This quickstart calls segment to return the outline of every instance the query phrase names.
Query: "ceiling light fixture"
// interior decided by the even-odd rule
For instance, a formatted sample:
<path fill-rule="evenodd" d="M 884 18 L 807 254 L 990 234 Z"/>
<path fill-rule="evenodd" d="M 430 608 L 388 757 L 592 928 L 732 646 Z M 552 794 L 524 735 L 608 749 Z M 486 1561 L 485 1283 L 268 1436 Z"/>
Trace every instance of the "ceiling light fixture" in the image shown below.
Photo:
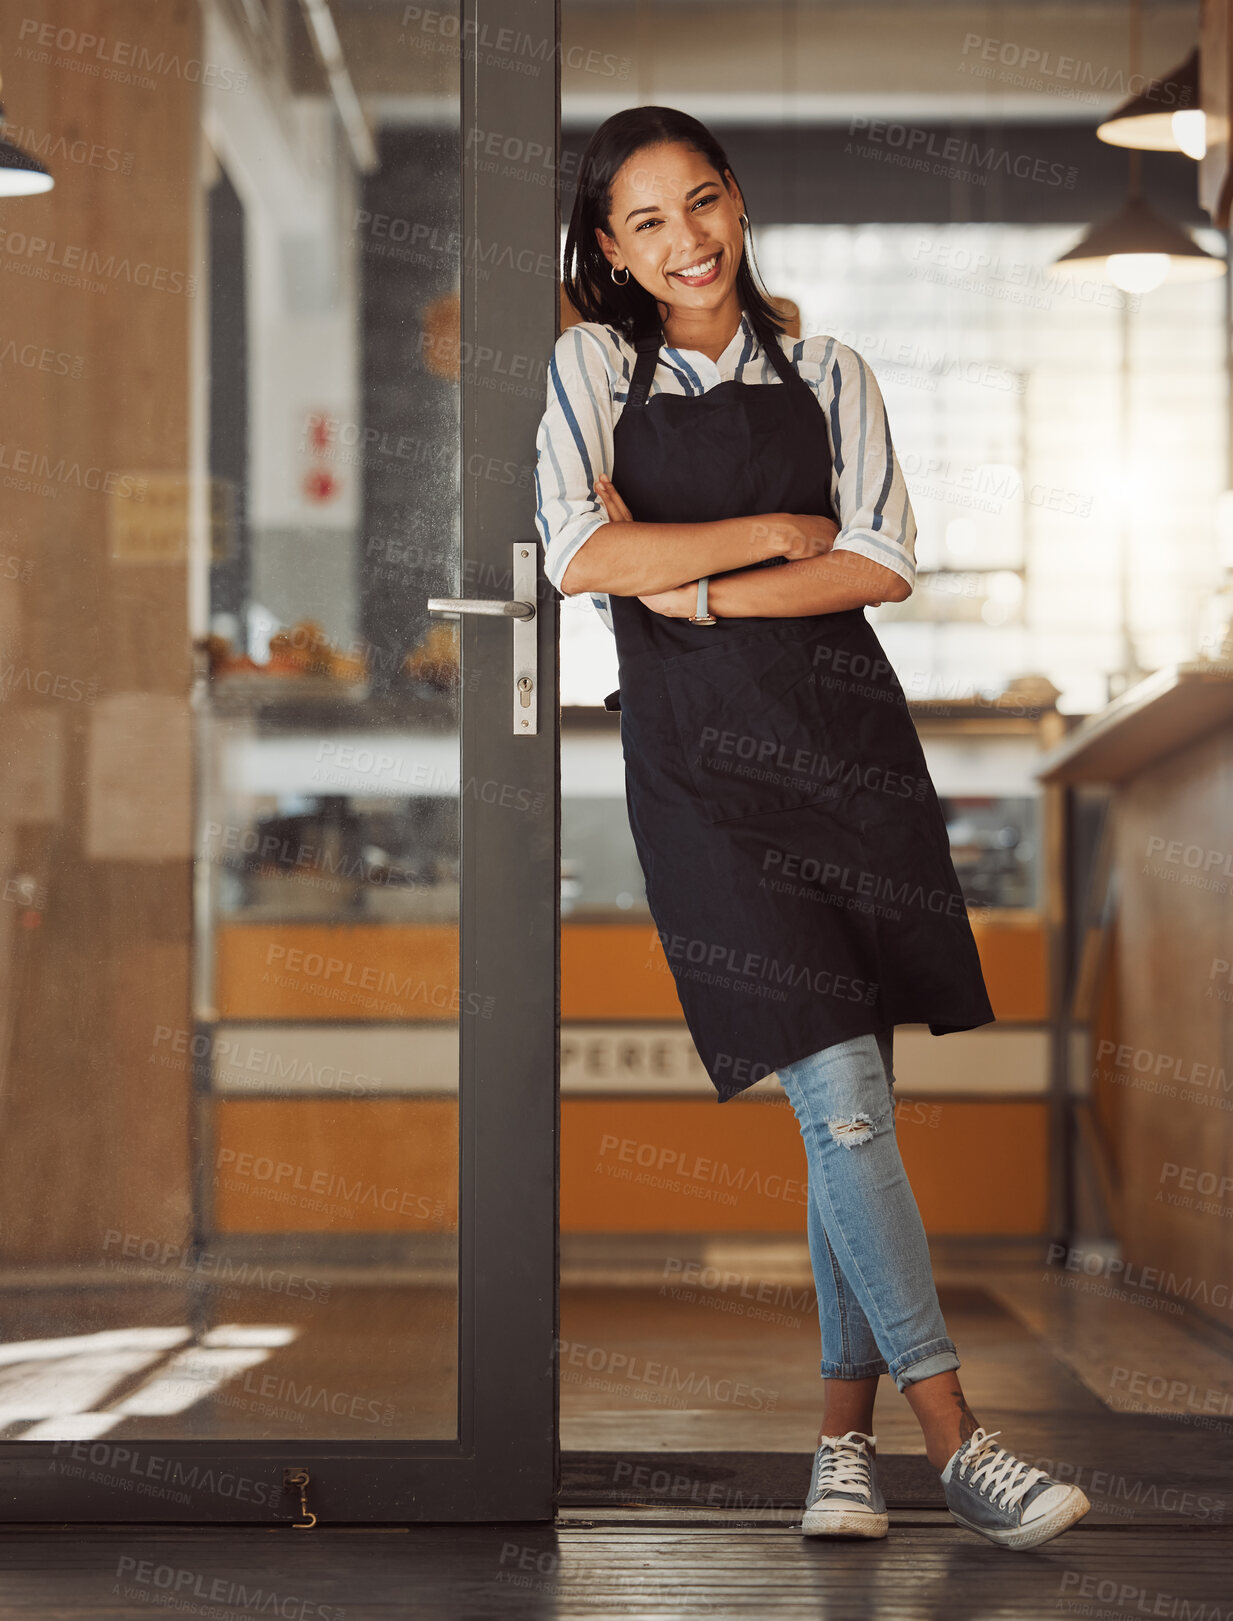
<path fill-rule="evenodd" d="M 1161 79 L 1152 80 L 1140 93 L 1127 99 L 1096 128 L 1097 137 L 1110 144 L 1137 149 L 1181 152 L 1198 161 L 1206 152 L 1206 120 L 1200 103 L 1199 50 L 1197 44 L 1186 60 Z"/>
<path fill-rule="evenodd" d="M 1148 293 L 1166 281 L 1189 282 L 1212 279 L 1226 273 L 1226 261 L 1202 248 L 1188 232 L 1150 206 L 1140 192 L 1141 151 L 1151 147 L 1148 141 L 1125 138 L 1111 143 L 1129 147 L 1128 197 L 1119 209 L 1091 227 L 1076 245 L 1055 261 L 1051 267 L 1054 274 L 1067 279 L 1094 276 L 1132 294 Z M 1141 13 L 1139 0 L 1131 0 L 1128 24 L 1130 81 L 1139 78 Z M 1160 106 L 1144 94 L 1123 105 L 1097 133 L 1114 126 L 1127 126 L 1126 112 L 1144 99 L 1156 114 Z M 1129 120 L 1130 128 L 1144 121 L 1137 114 Z M 1194 80 L 1197 94 L 1197 50 Z"/>

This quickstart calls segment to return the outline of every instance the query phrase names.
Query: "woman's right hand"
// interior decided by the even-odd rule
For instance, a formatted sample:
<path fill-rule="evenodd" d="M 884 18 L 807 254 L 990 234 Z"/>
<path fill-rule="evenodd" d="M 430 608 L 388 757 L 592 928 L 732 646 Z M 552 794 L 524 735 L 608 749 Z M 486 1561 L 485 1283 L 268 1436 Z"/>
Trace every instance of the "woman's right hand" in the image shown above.
<path fill-rule="evenodd" d="M 780 513 L 764 514 L 755 521 L 755 538 L 765 546 L 765 556 L 781 556 L 789 560 L 798 560 L 812 557 L 830 551 L 841 527 L 832 519 L 816 514 Z"/>

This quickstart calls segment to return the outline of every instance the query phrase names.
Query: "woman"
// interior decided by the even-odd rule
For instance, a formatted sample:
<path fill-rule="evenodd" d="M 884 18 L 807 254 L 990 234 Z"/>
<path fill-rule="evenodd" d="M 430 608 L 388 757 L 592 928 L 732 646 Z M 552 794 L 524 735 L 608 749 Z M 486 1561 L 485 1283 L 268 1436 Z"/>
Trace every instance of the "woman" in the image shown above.
<path fill-rule="evenodd" d="M 911 592 L 915 525 L 875 378 L 857 352 L 825 335 L 781 344 L 781 325 L 748 266 L 745 202 L 722 148 L 700 122 L 672 108 L 626 109 L 601 125 L 584 154 L 566 246 L 565 291 L 584 319 L 557 339 L 537 446 L 537 518 L 550 581 L 564 594 L 589 593 L 617 639 L 622 740 L 630 822 L 657 931 L 698 1051 L 722 1103 L 774 1070 L 791 1100 L 807 1150 L 808 1234 L 822 1330 L 825 1408 L 802 1525 L 806 1534 L 886 1535 L 887 1515 L 877 1480 L 873 1409 L 879 1374 L 890 1371 L 914 1410 L 955 1519 L 1002 1546 L 1032 1547 L 1063 1531 L 1090 1507 L 1086 1496 L 1018 1460 L 975 1423 L 955 1373 L 960 1363 L 940 1312 L 922 1223 L 895 1144 L 891 1044 L 896 1022 L 925 1022 L 936 1036 L 993 1020 L 945 826 L 903 693 L 863 609 Z"/>

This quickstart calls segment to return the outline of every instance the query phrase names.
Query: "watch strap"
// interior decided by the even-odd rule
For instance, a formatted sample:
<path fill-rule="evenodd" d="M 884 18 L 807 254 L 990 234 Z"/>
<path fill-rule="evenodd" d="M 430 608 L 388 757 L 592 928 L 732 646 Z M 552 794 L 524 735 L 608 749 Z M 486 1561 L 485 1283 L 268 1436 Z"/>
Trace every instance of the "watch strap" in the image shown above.
<path fill-rule="evenodd" d="M 695 613 L 691 618 L 691 622 L 697 623 L 712 624 L 716 623 L 715 617 L 708 612 L 707 602 L 708 586 L 708 576 L 702 576 L 697 583 L 697 595 Z"/>

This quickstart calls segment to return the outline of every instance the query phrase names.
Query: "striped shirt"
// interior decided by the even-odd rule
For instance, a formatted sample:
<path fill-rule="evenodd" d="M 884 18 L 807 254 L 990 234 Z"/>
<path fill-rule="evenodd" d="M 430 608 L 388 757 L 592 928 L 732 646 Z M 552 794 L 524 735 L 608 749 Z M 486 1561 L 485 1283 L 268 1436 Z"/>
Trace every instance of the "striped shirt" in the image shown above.
<path fill-rule="evenodd" d="M 637 351 L 613 326 L 581 321 L 559 335 L 548 369 L 546 408 L 536 436 L 536 524 L 545 553 L 545 575 L 558 591 L 568 563 L 591 534 L 609 520 L 593 486 L 597 473 L 613 476 L 613 428 L 628 397 Z M 819 400 L 831 450 L 831 497 L 840 528 L 833 548 L 853 551 L 882 563 L 914 585 L 916 522 L 892 444 L 885 407 L 873 372 L 858 352 L 830 335 L 816 335 L 797 340 L 781 334 L 780 347 Z M 737 331 L 717 361 L 697 350 L 662 347 L 650 394 L 698 395 L 729 379 L 757 385 L 783 385 L 761 345 L 745 310 Z M 613 629 L 608 594 L 590 594 L 604 624 Z"/>

